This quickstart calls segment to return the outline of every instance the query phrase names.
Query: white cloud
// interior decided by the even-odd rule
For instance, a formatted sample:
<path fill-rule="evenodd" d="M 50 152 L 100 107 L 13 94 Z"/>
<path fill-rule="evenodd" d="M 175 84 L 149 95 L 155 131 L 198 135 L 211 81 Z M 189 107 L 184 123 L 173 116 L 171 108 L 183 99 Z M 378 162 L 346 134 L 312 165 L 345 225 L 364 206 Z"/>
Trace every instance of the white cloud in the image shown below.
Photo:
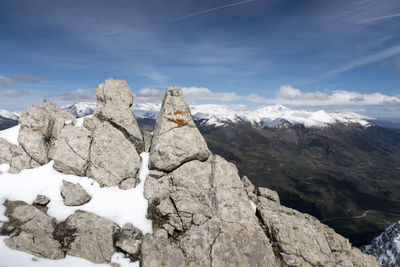
<path fill-rule="evenodd" d="M 149 102 L 153 103 L 157 103 L 161 102 L 163 97 L 164 93 L 162 90 L 150 88 L 143 88 L 135 94 L 135 102 L 144 103 Z"/>
<path fill-rule="evenodd" d="M 227 102 L 239 99 L 243 98 L 242 97 L 232 92 L 225 92 L 221 93 L 217 92 L 214 92 L 207 88 L 201 87 L 184 87 L 182 88 L 185 98 L 188 100 L 215 100 L 220 101 Z M 150 88 L 143 88 L 135 94 L 135 101 L 142 102 L 142 103 L 147 102 L 161 102 L 164 95 L 164 91 L 162 90 Z"/>
<path fill-rule="evenodd" d="M 17 98 L 29 95 L 30 93 L 25 91 L 14 89 L 8 89 L 10 90 L 6 90 L 0 91 L 0 98 Z"/>
<path fill-rule="evenodd" d="M 92 91 L 93 90 L 80 89 L 79 87 L 78 89 L 64 93 L 59 95 L 53 96 L 51 96 L 51 99 L 56 102 L 67 101 L 73 102 L 90 101 L 94 101 L 95 99 L 95 97 Z"/>
<path fill-rule="evenodd" d="M 226 92 L 220 93 L 214 92 L 207 88 L 201 87 L 183 87 L 182 89 L 186 99 L 191 100 L 217 100 L 227 102 L 235 100 L 242 98 L 243 97 L 241 97 L 235 93 L 231 92 Z"/>
<path fill-rule="evenodd" d="M 252 102 L 273 104 L 274 103 L 300 105 L 342 105 L 400 105 L 400 95 L 395 96 L 391 96 L 379 93 L 375 93 L 367 94 L 342 90 L 334 90 L 330 94 L 318 91 L 314 92 L 306 93 L 289 85 L 283 85 L 277 93 L 277 97 L 273 99 L 269 99 L 258 95 L 250 95 L 245 99 Z"/>

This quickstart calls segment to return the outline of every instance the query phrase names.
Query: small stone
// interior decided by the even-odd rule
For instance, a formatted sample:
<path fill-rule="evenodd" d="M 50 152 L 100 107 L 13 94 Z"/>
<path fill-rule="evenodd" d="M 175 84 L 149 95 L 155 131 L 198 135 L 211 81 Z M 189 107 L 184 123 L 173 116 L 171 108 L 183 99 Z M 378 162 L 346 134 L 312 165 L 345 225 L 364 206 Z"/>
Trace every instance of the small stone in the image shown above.
<path fill-rule="evenodd" d="M 50 201 L 51 200 L 47 197 L 43 195 L 40 195 L 39 193 L 33 203 L 33 204 L 37 205 L 46 206 Z"/>
<path fill-rule="evenodd" d="M 131 189 L 135 187 L 137 184 L 138 183 L 140 182 L 139 178 L 136 179 L 132 178 L 128 178 L 124 180 L 120 183 L 119 188 L 125 190 Z"/>
<path fill-rule="evenodd" d="M 91 197 L 86 191 L 80 184 L 76 184 L 63 180 L 63 184 L 61 190 L 61 194 L 63 198 L 64 204 L 68 206 L 78 206 L 83 205 L 90 201 Z"/>
<path fill-rule="evenodd" d="M 0 137 L 0 164 L 10 164 L 15 149 L 18 147 L 10 143 L 5 139 Z"/>
<path fill-rule="evenodd" d="M 124 225 L 124 226 L 120 232 L 116 235 L 116 247 L 119 248 L 130 256 L 131 260 L 135 261 L 139 259 L 140 250 L 142 233 L 139 229 L 135 228 L 131 223 Z"/>
<path fill-rule="evenodd" d="M 154 170 L 150 170 L 149 172 L 149 176 L 151 176 L 151 177 L 156 179 L 160 178 L 165 175 L 165 172 L 153 169 Z"/>

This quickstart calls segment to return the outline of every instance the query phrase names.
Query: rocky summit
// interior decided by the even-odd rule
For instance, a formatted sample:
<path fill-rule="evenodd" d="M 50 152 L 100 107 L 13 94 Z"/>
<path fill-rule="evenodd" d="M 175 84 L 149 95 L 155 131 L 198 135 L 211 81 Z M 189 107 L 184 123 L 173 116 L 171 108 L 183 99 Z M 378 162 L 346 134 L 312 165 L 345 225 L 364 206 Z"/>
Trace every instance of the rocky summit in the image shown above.
<path fill-rule="evenodd" d="M 128 222 L 123 225 L 93 213 L 78 209 L 64 220 L 58 220 L 47 213 L 52 200 L 45 195 L 40 195 L 30 204 L 23 201 L 6 200 L 4 204 L 6 208 L 5 215 L 10 219 L 0 227 L 0 234 L 10 236 L 4 241 L 8 247 L 26 252 L 42 258 L 59 259 L 68 255 L 84 258 L 94 263 L 112 263 L 113 253 L 121 253 L 131 261 L 140 261 L 140 267 L 172 266 L 379 266 L 374 257 L 364 254 L 347 240 L 313 217 L 281 205 L 277 193 L 267 188 L 256 188 L 246 176 L 240 178 L 236 166 L 220 156 L 211 154 L 204 139 L 194 123 L 181 89 L 175 85 L 167 89 L 153 133 L 145 133 L 144 138 L 130 109 L 135 99 L 126 81 L 109 79 L 96 88 L 97 105 L 93 116 L 78 120 L 55 105 L 48 102 L 33 106 L 20 117 L 19 146 L 10 145 L 5 139 L 0 139 L 0 163 L 10 163 L 10 172 L 17 173 L 24 169 L 35 168 L 54 161 L 53 168 L 62 173 L 92 178 L 102 187 L 120 187 L 122 194 L 139 185 L 139 173 L 148 174 L 144 182 L 143 193 L 148 202 L 147 216 L 152 222 L 153 232 L 143 234 L 139 227 Z M 79 184 L 63 181 L 59 193 L 64 205 L 76 207 L 90 205 L 94 198 Z M 140 153 L 149 150 L 149 166 L 141 166 Z M 134 203 L 127 203 L 133 207 L 123 211 L 135 214 L 138 208 Z"/>

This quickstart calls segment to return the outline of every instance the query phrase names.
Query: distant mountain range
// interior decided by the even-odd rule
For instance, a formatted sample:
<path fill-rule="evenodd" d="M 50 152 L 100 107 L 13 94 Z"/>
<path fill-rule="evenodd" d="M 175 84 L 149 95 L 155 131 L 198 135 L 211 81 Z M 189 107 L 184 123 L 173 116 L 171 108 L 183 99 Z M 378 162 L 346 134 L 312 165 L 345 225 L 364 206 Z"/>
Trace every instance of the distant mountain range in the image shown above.
<path fill-rule="evenodd" d="M 279 105 L 251 108 L 243 106 L 209 105 L 191 105 L 191 111 L 194 119 L 213 153 L 218 154 L 235 163 L 241 175 L 247 175 L 255 185 L 269 187 L 279 192 L 282 204 L 313 215 L 335 229 L 339 233 L 349 238 L 354 245 L 359 246 L 367 244 L 390 224 L 400 220 L 400 131 L 396 129 L 396 121 L 379 120 L 354 113 L 330 113 L 323 111 L 310 111 L 293 109 Z M 133 105 L 132 109 L 142 130 L 152 131 L 161 106 L 160 104 L 145 103 Z M 82 117 L 92 114 L 96 103 L 82 102 L 62 107 L 77 117 Z M 4 113 L 11 122 L 18 123 L 9 113 Z"/>

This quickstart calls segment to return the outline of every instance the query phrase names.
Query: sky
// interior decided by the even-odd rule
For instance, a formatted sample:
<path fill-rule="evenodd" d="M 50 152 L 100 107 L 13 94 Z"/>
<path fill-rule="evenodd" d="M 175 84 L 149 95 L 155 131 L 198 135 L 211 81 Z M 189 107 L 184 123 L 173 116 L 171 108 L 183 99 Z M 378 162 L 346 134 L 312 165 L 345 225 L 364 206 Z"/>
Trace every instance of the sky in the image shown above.
<path fill-rule="evenodd" d="M 22 110 L 45 99 L 61 104 L 83 101 L 93 101 L 96 86 L 109 77 L 127 80 L 138 102 L 159 102 L 165 88 L 174 85 L 182 86 L 187 99 L 192 103 L 214 103 L 256 105 L 278 104 L 316 108 L 357 110 L 372 116 L 392 118 L 400 118 L 400 2 L 396 0 L 358 0 L 350 1 L 306 0 L 302 1 L 288 0 L 202 0 L 114 0 L 67 0 L 0 0 L 0 109 Z"/>

